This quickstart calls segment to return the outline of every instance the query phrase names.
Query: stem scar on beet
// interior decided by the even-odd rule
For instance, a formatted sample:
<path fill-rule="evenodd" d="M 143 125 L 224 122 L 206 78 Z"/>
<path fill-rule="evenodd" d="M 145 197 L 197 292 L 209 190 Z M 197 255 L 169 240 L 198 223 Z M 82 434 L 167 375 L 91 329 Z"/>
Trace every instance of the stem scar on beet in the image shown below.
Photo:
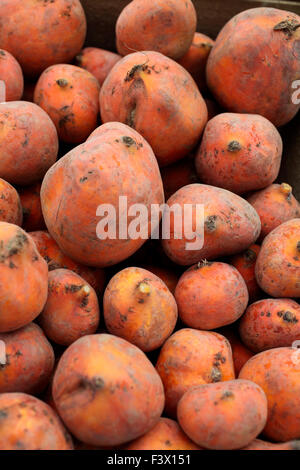
<path fill-rule="evenodd" d="M 240 143 L 237 141 L 231 141 L 228 145 L 227 150 L 230 152 L 235 152 L 240 151 L 242 147 Z"/>

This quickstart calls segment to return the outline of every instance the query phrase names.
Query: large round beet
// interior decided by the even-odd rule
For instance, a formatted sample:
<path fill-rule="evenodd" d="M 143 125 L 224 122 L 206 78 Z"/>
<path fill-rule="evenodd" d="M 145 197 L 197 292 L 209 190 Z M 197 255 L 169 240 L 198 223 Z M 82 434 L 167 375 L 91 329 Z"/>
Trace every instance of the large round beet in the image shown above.
<path fill-rule="evenodd" d="M 192 0 L 134 0 L 125 6 L 118 18 L 116 25 L 116 37 L 117 49 L 122 56 L 137 51 L 142 51 L 146 50 L 157 51 L 165 55 L 174 59 L 178 59 L 184 55 L 191 45 L 196 28 L 197 18 L 194 6 Z"/>
<path fill-rule="evenodd" d="M 296 91 L 293 87 L 294 81 L 299 80 L 300 72 L 300 17 L 294 13 L 271 8 L 254 8 L 243 12 L 231 19 L 224 27 L 219 34 L 214 47 L 209 57 L 207 65 L 207 79 L 209 87 L 221 105 L 227 110 L 240 113 L 259 114 L 267 118 L 276 126 L 280 126 L 291 120 L 299 110 L 300 105 L 292 101 L 293 95 Z"/>
<path fill-rule="evenodd" d="M 125 123 L 137 130 L 150 144 L 161 166 L 165 166 L 189 154 L 197 143 L 199 139 L 207 120 L 207 107 L 194 81 L 188 72 L 179 64 L 157 52 L 149 51 L 130 54 L 118 62 L 114 67 L 103 84 L 100 94 L 100 111 L 103 122 L 116 121 Z"/>
<path fill-rule="evenodd" d="M 38 106 L 32 103 L 23 101 L 11 101 L 6 103 L 2 103 L 0 107 L 0 177 L 12 184 L 21 185 L 27 185 L 42 179 L 46 172 L 56 160 L 58 151 L 58 139 L 56 130 L 54 125 L 50 118 L 45 111 Z"/>
<path fill-rule="evenodd" d="M 144 434 L 154 427 L 160 418 L 164 405 L 164 393 L 161 379 L 151 363 L 140 349 L 126 341 L 118 337 L 106 334 L 86 336 L 78 340 L 67 349 L 60 360 L 53 380 L 53 396 L 56 406 L 61 417 L 67 426 L 78 439 L 88 444 L 100 446 L 113 446 L 128 442 Z"/>
<path fill-rule="evenodd" d="M 36 76 L 49 66 L 53 64 L 70 62 L 81 49 L 85 39 L 86 29 L 86 21 L 83 9 L 79 0 L 44 0 L 40 1 L 34 0 L 2 0 L 0 4 L 0 17 L 6 19 L 1 23 L 0 36 L 0 46 L 13 54 L 20 64 L 25 74 L 31 76 Z"/>
<path fill-rule="evenodd" d="M 72 450 L 73 446 L 71 438 L 62 424 L 55 412 L 47 404 L 32 396 L 24 393 L 2 393 L 0 396 L 0 416 L 1 420 L 0 433 L 0 446 L 1 450 Z"/>
<path fill-rule="evenodd" d="M 164 199 L 162 183 L 156 159 L 149 145 L 137 132 L 120 123 L 109 123 L 100 127 L 88 141 L 74 149 L 56 163 L 48 172 L 43 181 L 41 192 L 42 209 L 48 230 L 65 254 L 82 264 L 102 267 L 115 264 L 125 259 L 135 252 L 145 241 L 150 234 L 151 224 L 150 225 L 151 204 L 162 204 Z M 120 196 L 126 196 L 128 211 L 133 204 L 143 204 L 147 209 L 148 215 L 141 230 L 145 232 L 140 235 L 135 233 L 136 238 L 130 237 L 130 230 L 122 236 L 120 230 L 126 232 L 128 225 L 123 217 L 124 224 L 119 224 L 119 213 L 125 214 L 121 206 L 119 210 Z M 104 215 L 97 212 L 98 207 L 106 211 L 104 204 L 110 205 L 109 214 L 112 230 L 108 235 Z M 128 218 L 129 224 L 136 218 L 129 213 Z M 122 198 L 121 205 L 126 203 Z M 116 220 L 116 232 L 114 233 L 115 222 Z"/>
<path fill-rule="evenodd" d="M 0 287 L 0 333 L 12 331 L 24 326 L 29 323 L 37 317 L 43 308 L 47 298 L 48 288 L 48 272 L 47 263 L 40 255 L 31 237 L 26 232 L 16 225 L 4 222 L 0 222 L 0 276 L 1 280 Z"/>

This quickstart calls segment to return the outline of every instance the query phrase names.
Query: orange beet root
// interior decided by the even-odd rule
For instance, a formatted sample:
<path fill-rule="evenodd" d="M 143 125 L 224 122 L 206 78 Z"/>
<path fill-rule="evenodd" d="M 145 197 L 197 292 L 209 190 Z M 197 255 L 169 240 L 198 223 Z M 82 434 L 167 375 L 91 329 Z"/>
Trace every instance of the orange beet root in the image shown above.
<path fill-rule="evenodd" d="M 295 91 L 292 87 L 293 82 L 299 78 L 300 66 L 300 51 L 299 47 L 300 29 L 300 17 L 294 13 L 272 8 L 254 8 L 242 12 L 235 16 L 226 24 L 217 37 L 215 45 L 209 57 L 207 65 L 207 79 L 209 88 L 222 106 L 232 112 L 258 114 L 267 118 L 277 127 L 287 123 L 295 116 L 300 107 L 292 98 Z"/>
<path fill-rule="evenodd" d="M 201 181 L 208 184 L 224 188 L 238 194 L 266 187 L 277 178 L 280 167 L 282 152 L 282 139 L 274 125 L 262 116 L 247 114 L 222 113 L 210 120 L 206 126 L 201 144 L 195 159 L 196 170 Z"/>
<path fill-rule="evenodd" d="M 291 346 L 294 342 L 300 338 L 300 305 L 296 302 L 290 299 L 264 299 L 250 305 L 243 316 L 240 323 L 240 336 L 245 345 L 254 352 L 259 352 L 273 348 L 287 346 Z"/>
<path fill-rule="evenodd" d="M 0 437 L 0 448 L 3 450 L 72 450 L 73 446 L 71 438 L 56 414 L 47 404 L 32 396 L 22 393 L 4 393 L 0 395 L 0 414 L 1 418 Z"/>
<path fill-rule="evenodd" d="M 286 183 L 282 183 L 281 185 L 277 184 L 273 184 L 262 190 L 253 193 L 247 200 L 255 209 L 260 217 L 262 226 L 259 241 L 261 241 L 273 230 L 281 224 L 291 219 L 300 217 L 300 203 L 295 198 L 292 193 L 292 187 Z"/>
<path fill-rule="evenodd" d="M 254 356 L 245 364 L 240 373 L 239 378 L 250 380 L 258 384 L 265 392 L 268 402 L 268 419 L 264 431 L 264 435 L 269 439 L 276 442 L 285 442 L 298 438 L 300 434 L 300 369 L 299 350 L 289 347 L 283 347 L 264 351 Z"/>
<path fill-rule="evenodd" d="M 21 203 L 19 195 L 13 186 L 12 186 L 6 181 L 0 178 L 0 221 L 11 223 L 17 225 L 22 225 L 22 221 L 23 217 Z"/>
<path fill-rule="evenodd" d="M 39 322 L 47 337 L 51 340 L 59 344 L 67 346 L 83 336 L 95 333 L 99 323 L 99 307 L 97 297 L 94 290 L 85 280 L 75 273 L 66 269 L 57 269 L 49 272 L 48 289 L 48 297 L 43 310 L 39 318 Z"/>
<path fill-rule="evenodd" d="M 162 383 L 159 376 L 150 362 L 141 350 L 124 340 L 111 335 L 101 334 L 82 337 L 74 343 L 65 351 L 60 360 L 53 380 L 53 396 L 60 416 L 77 439 L 88 444 L 99 446 L 110 446 L 119 445 L 137 438 L 146 433 L 155 426 L 158 421 L 164 406 L 164 393 Z"/>
<path fill-rule="evenodd" d="M 27 185 L 35 182 L 41 179 L 57 158 L 58 146 L 58 141 L 56 129 L 48 115 L 39 107 L 32 103 L 20 101 L 10 101 L 12 102 L 2 103 L 0 107 L 0 133 L 1 137 L 0 142 L 0 176 L 12 184 Z"/>
<path fill-rule="evenodd" d="M 249 247 L 258 238 L 260 231 L 260 220 L 258 215 L 251 205 L 237 195 L 221 188 L 200 184 L 191 184 L 178 190 L 166 203 L 171 209 L 178 204 L 182 212 L 175 218 L 171 213 L 170 230 L 170 238 L 162 240 L 162 245 L 166 254 L 173 261 L 182 265 L 191 265 L 206 259 L 210 260 L 222 256 L 238 253 Z M 185 221 L 189 222 L 189 218 L 183 220 L 185 203 L 193 205 L 191 223 L 186 224 Z M 197 219 L 195 207 L 196 204 L 203 207 L 204 213 L 204 226 L 203 228 L 201 215 Z M 182 230 L 183 237 L 175 238 L 175 230 Z M 203 233 L 204 227 L 204 240 L 195 236 Z M 187 247 L 187 243 L 194 244 Z"/>
<path fill-rule="evenodd" d="M 254 302 L 259 298 L 261 294 L 261 290 L 259 287 L 255 277 L 255 267 L 258 254 L 260 250 L 260 246 L 256 244 L 253 244 L 245 251 L 230 258 L 229 262 L 239 271 L 243 278 L 246 284 L 248 289 L 249 297 L 250 302 Z"/>
<path fill-rule="evenodd" d="M 267 418 L 267 400 L 265 394 L 261 388 L 249 380 L 235 380 L 214 384 L 202 385 L 186 392 L 178 404 L 178 421 L 185 432 L 195 443 L 208 449 L 223 450 L 239 449 L 247 445 L 257 437 L 264 428 Z"/>
<path fill-rule="evenodd" d="M 98 97 L 100 88 L 97 79 L 88 71 L 74 65 L 62 64 L 58 64 L 47 68 L 40 77 L 37 83 L 34 94 L 34 102 L 48 113 L 55 125 L 60 139 L 69 143 L 80 143 L 84 142 L 91 132 L 96 128 L 99 109 Z"/>
<path fill-rule="evenodd" d="M 52 64 L 70 62 L 81 49 L 85 39 L 86 29 L 86 21 L 84 11 L 79 0 L 57 0 L 45 1 L 28 0 L 24 2 L 19 0 L 3 0 L 0 6 L 0 17 L 7 19 L 0 30 L 0 43 L 2 47 L 14 55 L 22 67 L 25 74 L 29 76 L 37 76 L 45 69 Z"/>
<path fill-rule="evenodd" d="M 231 349 L 229 343 L 226 338 L 219 334 L 212 332 L 200 331 L 192 329 L 181 329 L 173 334 L 165 343 L 162 348 L 156 365 L 156 369 L 160 375 L 164 385 L 166 397 L 166 413 L 172 417 L 176 417 L 176 411 L 178 402 L 182 396 L 188 389 L 200 384 L 230 380 L 234 379 L 234 374 Z"/>
<path fill-rule="evenodd" d="M 62 158 L 53 166 L 44 178 L 41 191 L 41 199 L 44 218 L 49 231 L 64 253 L 79 263 L 99 267 L 113 265 L 127 258 L 141 247 L 150 235 L 151 226 L 150 222 L 151 204 L 162 204 L 164 200 L 162 184 L 157 162 L 150 146 L 136 131 L 121 123 L 107 123 L 94 132 L 98 137 L 89 138 L 87 142 L 77 147 Z M 108 216 L 111 222 L 119 219 L 119 196 L 127 196 L 127 208 L 137 203 L 142 204 L 147 208 L 147 222 L 142 224 L 142 235 L 131 239 L 125 232 L 125 238 L 118 237 L 119 224 L 116 229 L 116 238 L 108 238 L 106 214 L 97 212 L 99 205 L 109 204 L 112 209 Z M 128 227 L 135 217 L 129 215 L 124 224 L 123 230 L 128 232 Z M 114 158 L 107 158 L 109 153 Z"/>
<path fill-rule="evenodd" d="M 263 243 L 257 259 L 255 270 L 257 281 L 261 288 L 268 294 L 275 297 L 300 297 L 300 218 L 290 220 L 282 224 L 268 234 Z"/>
<path fill-rule="evenodd" d="M 14 330 L 26 325 L 36 318 L 43 308 L 47 298 L 48 273 L 47 264 L 40 255 L 31 237 L 18 226 L 4 222 L 0 222 L 0 276 L 1 280 L 0 289 L 0 332 L 6 332 Z"/>
<path fill-rule="evenodd" d="M 225 263 L 205 261 L 193 266 L 184 273 L 179 280 L 175 292 L 175 298 L 178 306 L 180 318 L 187 326 L 203 330 L 209 330 L 218 328 L 234 322 L 243 314 L 247 306 L 249 297 L 246 284 L 238 271 L 232 266 Z"/>
<path fill-rule="evenodd" d="M 154 2 L 151 0 L 136 0 L 130 2 L 122 11 L 118 18 L 116 25 L 116 35 L 117 49 L 122 56 L 137 51 L 143 51 L 147 50 L 156 51 L 174 59 L 178 59 L 184 55 L 189 48 L 192 42 L 196 27 L 196 12 L 193 4 L 191 0 L 187 0 L 183 2 L 180 0 L 157 0 Z"/>
<path fill-rule="evenodd" d="M 100 109 L 102 122 L 117 121 L 125 123 L 134 128 L 146 139 L 151 146 L 161 166 L 166 166 L 189 154 L 198 142 L 207 120 L 207 110 L 206 105 L 195 83 L 188 72 L 177 63 L 157 52 L 148 51 L 134 53 L 125 57 L 117 63 L 103 84 L 100 94 Z"/>
<path fill-rule="evenodd" d="M 19 64 L 15 58 L 8 52 L 0 48 L 0 81 L 4 81 L 6 89 L 6 101 L 15 101 L 20 100 L 23 94 L 24 82 L 22 70 Z"/>
<path fill-rule="evenodd" d="M 54 365 L 54 353 L 52 347 L 46 338 L 43 332 L 38 325 L 31 323 L 24 327 L 9 333 L 0 333 L 0 340 L 5 342 L 6 356 L 6 364 L 0 366 L 0 393 L 9 392 L 20 392 L 36 394 L 41 392 L 46 386 L 49 381 Z"/>
<path fill-rule="evenodd" d="M 146 434 L 127 445 L 124 450 L 201 450 L 199 446 L 192 442 L 183 432 L 177 422 L 168 418 L 160 418 L 157 424 Z"/>
<path fill-rule="evenodd" d="M 206 78 L 206 66 L 209 55 L 214 44 L 214 40 L 207 36 L 201 33 L 196 32 L 194 35 L 193 41 L 189 49 L 186 53 L 178 62 L 191 74 L 195 81 L 201 91 L 207 89 Z"/>
<path fill-rule="evenodd" d="M 109 282 L 104 294 L 103 304 L 104 306 L 104 317 L 107 329 L 110 333 L 123 338 L 139 347 L 143 351 L 150 351 L 159 348 L 171 334 L 176 324 L 177 318 L 177 306 L 174 297 L 161 279 L 151 272 L 141 268 L 129 267 L 116 274 Z"/>
<path fill-rule="evenodd" d="M 121 56 L 112 52 L 103 49 L 92 47 L 84 48 L 76 58 L 76 64 L 80 67 L 85 69 L 95 76 L 101 86 L 112 68 L 121 58 Z"/>

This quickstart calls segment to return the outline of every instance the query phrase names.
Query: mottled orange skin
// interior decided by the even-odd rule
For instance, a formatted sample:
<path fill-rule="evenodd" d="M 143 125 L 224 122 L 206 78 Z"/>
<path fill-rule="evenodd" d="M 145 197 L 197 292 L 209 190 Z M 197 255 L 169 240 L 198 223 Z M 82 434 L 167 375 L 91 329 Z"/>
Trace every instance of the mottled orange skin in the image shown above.
<path fill-rule="evenodd" d="M 269 349 L 292 345 L 294 341 L 300 339 L 300 305 L 296 302 L 290 299 L 264 299 L 250 305 L 247 309 L 241 320 L 239 330 L 242 341 L 248 348 L 255 352 L 260 352 Z"/>
<path fill-rule="evenodd" d="M 160 278 L 166 285 L 172 294 L 174 295 L 176 286 L 178 282 L 179 276 L 172 269 L 155 265 L 150 265 L 148 264 L 142 267 L 146 269 Z"/>
<path fill-rule="evenodd" d="M 38 250 L 41 255 L 47 262 L 49 271 L 61 268 L 68 269 L 76 273 L 88 282 L 98 294 L 102 294 L 104 290 L 106 276 L 104 270 L 88 267 L 81 264 L 77 263 L 63 253 L 55 241 L 47 231 L 36 231 L 34 232 L 30 232 L 30 234 L 35 243 Z"/>
<path fill-rule="evenodd" d="M 191 45 L 196 28 L 196 22 L 197 20 L 195 8 L 191 0 L 184 1 L 178 0 L 157 0 L 154 2 L 151 0 L 133 0 L 122 11 L 119 16 L 116 25 L 116 43 L 118 51 L 123 56 L 136 51 L 150 50 L 159 52 L 173 59 L 178 59 L 186 53 Z"/>
<path fill-rule="evenodd" d="M 170 238 L 162 240 L 162 245 L 165 252 L 170 259 L 176 263 L 182 265 L 190 265 L 201 261 L 205 259 L 211 260 L 221 256 L 230 255 L 241 252 L 255 242 L 260 232 L 260 220 L 258 215 L 251 205 L 246 201 L 237 195 L 221 188 L 200 184 L 191 184 L 180 189 L 166 202 L 170 208 L 175 204 L 179 204 L 184 214 L 184 204 L 193 204 L 193 232 L 196 228 L 196 212 L 195 205 L 199 204 L 204 206 L 204 244 L 202 248 L 195 249 L 191 250 L 186 248 L 186 243 L 195 243 L 196 239 L 194 233 L 184 233 L 191 228 L 185 226 L 184 220 L 179 224 L 183 226 L 183 237 L 179 239 L 174 238 L 174 228 L 176 228 L 173 215 L 171 215 L 170 230 Z M 191 239 L 187 239 L 185 235 L 189 235 Z M 181 221 L 179 216 L 176 222 Z"/>
<path fill-rule="evenodd" d="M 39 318 L 39 323 L 48 338 L 58 344 L 68 346 L 81 337 L 87 335 L 95 333 L 99 324 L 99 307 L 96 293 L 92 287 L 82 278 L 78 274 L 66 269 L 55 269 L 49 273 L 48 280 L 48 297 L 43 310 Z"/>
<path fill-rule="evenodd" d="M 230 380 L 235 378 L 230 345 L 226 338 L 219 334 L 212 332 L 201 331 L 185 328 L 174 333 L 165 343 L 161 349 L 156 368 L 164 384 L 166 399 L 166 405 L 165 410 L 168 416 L 176 417 L 177 404 L 180 399 L 187 390 L 195 386 L 207 383 Z"/>
<path fill-rule="evenodd" d="M 116 264 L 127 258 L 141 247 L 146 240 L 140 237 L 136 239 L 118 239 L 119 231 L 117 223 L 116 239 L 99 239 L 98 236 L 107 237 L 107 233 L 101 226 L 101 222 L 106 220 L 103 216 L 95 215 L 99 204 L 111 204 L 116 210 L 116 218 L 118 222 L 119 206 L 119 196 L 127 196 L 128 208 L 135 203 L 142 203 L 147 207 L 149 216 L 145 236 L 150 235 L 150 226 L 151 204 L 162 204 L 164 200 L 162 183 L 156 159 L 150 146 L 137 132 L 125 125 L 119 123 L 114 131 L 114 123 L 108 123 L 103 126 L 102 134 L 95 138 L 91 138 L 84 144 L 74 149 L 61 159 L 52 167 L 43 180 L 41 194 L 42 208 L 46 224 L 50 233 L 65 254 L 80 263 L 92 266 L 103 267 Z M 128 226 L 134 217 L 128 215 Z M 108 217 L 115 217 L 112 213 Z"/>
<path fill-rule="evenodd" d="M 24 185 L 28 185 L 42 179 L 47 170 L 51 167 L 56 160 L 58 151 L 58 141 L 56 129 L 48 115 L 39 107 L 32 103 L 21 101 L 11 101 L 0 105 L 0 176 L 12 184 Z"/>
<path fill-rule="evenodd" d="M 26 325 L 36 318 L 44 306 L 47 298 L 48 273 L 47 264 L 40 255 L 31 237 L 27 234 L 18 226 L 4 222 L 0 222 L 0 276 L 1 280 L 0 287 L 0 332 L 7 332 L 15 330 Z"/>
<path fill-rule="evenodd" d="M 85 40 L 86 30 L 86 21 L 84 11 L 79 0 L 66 0 L 44 1 L 28 0 L 24 1 L 16 0 L 2 0 L 0 7 L 0 17 L 5 18 L 0 34 L 0 43 L 2 47 L 12 53 L 22 67 L 25 74 L 29 76 L 36 76 L 49 66 L 53 64 L 70 62 L 81 49 Z"/>
<path fill-rule="evenodd" d="M 160 418 L 157 424 L 146 434 L 127 445 L 123 450 L 201 450 L 201 448 L 194 443 L 185 435 L 176 421 L 168 418 Z"/>
<path fill-rule="evenodd" d="M 42 212 L 40 198 L 41 183 L 38 182 L 33 185 L 26 188 L 20 189 L 19 192 L 22 207 L 23 215 L 23 221 L 22 226 L 25 231 L 29 232 L 42 230 L 46 228 Z"/>
<path fill-rule="evenodd" d="M 91 132 L 96 128 L 99 109 L 99 104 L 98 99 L 100 87 L 96 78 L 88 71 L 76 66 L 67 64 L 58 64 L 50 67 L 45 70 L 40 77 L 37 83 L 34 94 L 34 102 L 47 112 L 55 125 L 60 139 L 68 143 L 78 144 L 84 142 Z"/>
<path fill-rule="evenodd" d="M 241 450 L 261 450 L 265 451 L 269 450 L 273 451 L 278 450 L 300 450 L 300 441 L 298 440 L 290 441 L 283 443 L 273 443 L 261 440 L 262 439 L 256 439 L 246 447 Z"/>
<path fill-rule="evenodd" d="M 1 418 L 0 437 L 0 446 L 1 450 L 72 450 L 73 446 L 71 438 L 54 411 L 45 403 L 34 397 L 24 393 L 4 393 L 0 395 L 0 414 Z"/>
<path fill-rule="evenodd" d="M 188 157 L 184 159 L 171 165 L 161 169 L 161 174 L 164 188 L 165 196 L 166 200 L 170 198 L 177 190 L 187 185 L 199 182 L 195 167 L 194 158 Z"/>
<path fill-rule="evenodd" d="M 288 221 L 280 225 L 267 235 L 264 240 L 259 254 L 257 260 L 255 270 L 257 282 L 266 293 L 274 297 L 300 297 L 300 218 L 296 218 Z"/>
<path fill-rule="evenodd" d="M 255 275 L 255 267 L 258 254 L 260 250 L 260 246 L 256 244 L 252 244 L 247 250 L 230 258 L 229 262 L 239 271 L 243 278 L 246 284 L 248 290 L 250 303 L 258 300 L 262 293 L 260 288 L 257 283 Z"/>
<path fill-rule="evenodd" d="M 207 110 L 206 105 L 195 83 L 187 71 L 177 63 L 157 52 L 147 51 L 130 54 L 118 62 L 108 76 L 101 89 L 100 96 L 100 109 L 102 122 L 118 121 L 128 124 L 139 132 L 150 144 L 158 160 L 160 166 L 166 166 L 189 154 L 198 142 L 207 120 Z"/>
<path fill-rule="evenodd" d="M 4 81 L 6 90 L 6 94 L 5 101 L 15 101 L 20 100 L 23 94 L 24 82 L 22 69 L 16 59 L 8 52 L 0 48 L 0 81 Z"/>
<path fill-rule="evenodd" d="M 53 397 L 61 418 L 77 439 L 85 443 L 98 446 L 111 446 L 123 444 L 139 437 L 153 428 L 158 421 L 164 406 L 164 395 L 163 386 L 159 376 L 150 362 L 141 350 L 124 340 L 108 334 L 97 334 L 83 337 L 75 342 L 65 351 L 60 360 L 53 380 Z"/>
<path fill-rule="evenodd" d="M 235 322 L 245 311 L 248 303 L 249 297 L 246 284 L 239 272 L 232 266 L 228 264 L 220 262 L 204 262 L 191 266 L 180 278 L 176 287 L 175 293 L 175 297 L 178 307 L 179 315 L 184 324 L 192 328 L 204 330 L 212 330 Z"/>
<path fill-rule="evenodd" d="M 121 56 L 115 53 L 102 49 L 94 47 L 85 47 L 76 58 L 76 64 L 80 67 L 85 69 L 95 76 L 101 86 L 109 73 L 114 66 L 121 58 Z"/>
<path fill-rule="evenodd" d="M 239 373 L 244 364 L 255 354 L 247 348 L 241 341 L 237 334 L 231 327 L 226 327 L 219 330 L 219 333 L 223 335 L 227 338 L 229 342 L 231 347 L 235 373 L 237 377 Z"/>
<path fill-rule="evenodd" d="M 197 444 L 205 448 L 213 450 L 230 450 L 239 449 L 248 445 L 257 437 L 264 428 L 267 418 L 267 399 L 262 389 L 249 380 L 234 380 L 220 383 L 203 385 L 187 391 L 181 399 L 178 405 L 178 420 L 185 433 Z"/>
<path fill-rule="evenodd" d="M 281 137 L 274 125 L 262 116 L 246 114 L 222 113 L 210 120 L 205 129 L 202 141 L 195 158 L 195 164 L 198 176 L 204 183 L 224 188 L 238 194 L 263 188 L 271 184 L 277 177 L 279 172 L 283 147 Z"/>
<path fill-rule="evenodd" d="M 6 181 L 0 177 L 0 220 L 6 222 L 21 226 L 23 218 L 22 209 L 20 198 L 15 188 Z"/>
<path fill-rule="evenodd" d="M 0 340 L 4 341 L 6 350 L 6 364 L 0 366 L 0 393 L 11 392 L 21 392 L 33 394 L 37 394 L 44 390 L 48 383 L 54 366 L 54 354 L 53 349 L 39 326 L 33 323 L 30 323 L 24 327 L 9 333 L 0 333 Z"/>
<path fill-rule="evenodd" d="M 286 123 L 292 119 L 299 109 L 300 105 L 292 102 L 292 96 L 295 90 L 291 87 L 294 80 L 299 79 L 300 67 L 300 29 L 296 26 L 300 25 L 300 17 L 294 13 L 272 8 L 254 8 L 238 14 L 227 23 L 218 35 L 215 45 L 209 57 L 207 65 L 207 79 L 208 85 L 215 97 L 224 108 L 233 112 L 258 114 L 267 118 L 277 127 Z M 290 20 L 290 34 L 288 28 L 284 29 L 284 23 L 281 28 L 279 23 Z"/>
<path fill-rule="evenodd" d="M 119 272 L 111 279 L 106 288 L 103 300 L 104 318 L 107 329 L 110 333 L 125 339 L 138 347 L 145 352 L 151 351 L 160 347 L 172 333 L 175 327 L 177 320 L 177 306 L 174 297 L 160 278 L 145 269 L 134 267 L 128 267 Z"/>
<path fill-rule="evenodd" d="M 192 76 L 201 91 L 207 89 L 206 78 L 206 66 L 208 58 L 215 41 L 209 37 L 204 34 L 196 32 L 194 35 L 193 41 L 190 47 L 183 57 L 178 61 Z"/>
<path fill-rule="evenodd" d="M 264 189 L 261 190 L 254 193 L 247 198 L 248 202 L 254 207 L 260 217 L 262 226 L 259 241 L 262 241 L 270 232 L 283 223 L 291 219 L 298 218 L 300 217 L 300 204 L 293 195 L 291 186 L 285 183 L 280 184 L 273 184 Z"/>
<path fill-rule="evenodd" d="M 298 439 L 300 434 L 300 368 L 299 351 L 293 348 L 283 347 L 264 351 L 254 356 L 245 364 L 240 373 L 239 378 L 250 380 L 258 384 L 265 392 L 268 402 L 268 419 L 263 432 L 267 439 L 277 442 L 286 442 L 294 439 Z"/>

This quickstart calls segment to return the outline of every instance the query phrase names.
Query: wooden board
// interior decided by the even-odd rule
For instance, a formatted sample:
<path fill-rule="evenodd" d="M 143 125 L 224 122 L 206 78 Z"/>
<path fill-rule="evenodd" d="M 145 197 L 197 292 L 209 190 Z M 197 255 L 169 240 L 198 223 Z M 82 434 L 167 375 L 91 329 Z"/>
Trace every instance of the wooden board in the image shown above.
<path fill-rule="evenodd" d="M 234 15 L 246 9 L 257 7 L 266 6 L 283 9 L 294 12 L 300 15 L 300 1 L 278 0 L 261 1 L 253 0 L 193 0 L 198 16 L 198 25 L 197 30 L 210 36 L 215 37 L 224 24 Z M 99 47 L 111 50 L 115 50 L 115 40 L 114 33 L 116 20 L 120 12 L 129 1 L 127 0 L 81 0 L 87 16 L 88 24 L 87 45 Z M 283 182 L 287 182 L 293 186 L 295 195 L 300 199 L 300 112 L 297 117 L 290 123 L 280 130 L 284 141 L 284 153 L 281 171 L 278 181 Z"/>

